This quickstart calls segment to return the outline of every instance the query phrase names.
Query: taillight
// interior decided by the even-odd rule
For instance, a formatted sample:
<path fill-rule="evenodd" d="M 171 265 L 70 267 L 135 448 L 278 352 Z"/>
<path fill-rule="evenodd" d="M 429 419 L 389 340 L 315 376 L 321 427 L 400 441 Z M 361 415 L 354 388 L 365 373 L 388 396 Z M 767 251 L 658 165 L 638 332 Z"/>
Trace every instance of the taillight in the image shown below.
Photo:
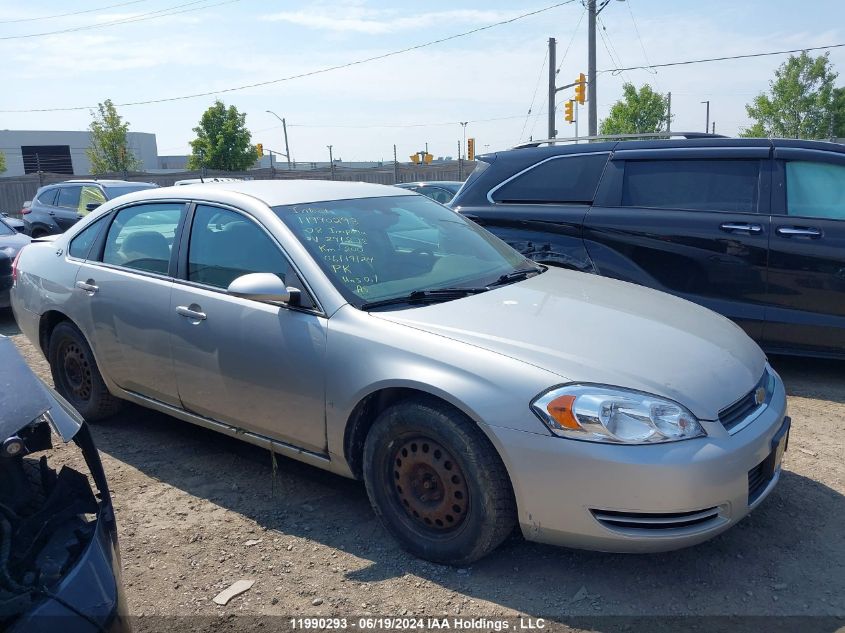
<path fill-rule="evenodd" d="M 22 253 L 23 249 L 22 247 L 17 253 L 13 260 L 12 265 L 12 278 L 13 284 L 16 282 L 17 278 L 18 263 Z"/>
<path fill-rule="evenodd" d="M 26 215 L 30 213 L 32 211 L 30 207 L 23 207 L 21 210 L 21 215 Z"/>

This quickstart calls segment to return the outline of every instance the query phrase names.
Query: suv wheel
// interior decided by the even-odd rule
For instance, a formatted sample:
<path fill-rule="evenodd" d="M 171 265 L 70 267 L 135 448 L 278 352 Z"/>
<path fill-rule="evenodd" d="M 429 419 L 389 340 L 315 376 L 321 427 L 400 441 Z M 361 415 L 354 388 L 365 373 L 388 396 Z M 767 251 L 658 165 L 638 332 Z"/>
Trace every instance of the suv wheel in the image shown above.
<path fill-rule="evenodd" d="M 483 557 L 497 547 L 512 531 L 515 525 L 516 509 L 510 480 L 498 454 L 477 426 L 463 415 L 444 404 L 431 399 L 413 399 L 391 406 L 380 415 L 369 432 L 364 446 L 364 479 L 371 503 L 385 527 L 407 551 L 421 558 L 440 563 L 464 565 Z"/>
<path fill-rule="evenodd" d="M 96 421 L 113 415 L 122 407 L 123 401 L 110 394 L 97 367 L 91 348 L 78 328 L 70 322 L 65 321 L 56 326 L 49 339 L 48 358 L 54 383 L 57 390 L 87 421 Z"/>

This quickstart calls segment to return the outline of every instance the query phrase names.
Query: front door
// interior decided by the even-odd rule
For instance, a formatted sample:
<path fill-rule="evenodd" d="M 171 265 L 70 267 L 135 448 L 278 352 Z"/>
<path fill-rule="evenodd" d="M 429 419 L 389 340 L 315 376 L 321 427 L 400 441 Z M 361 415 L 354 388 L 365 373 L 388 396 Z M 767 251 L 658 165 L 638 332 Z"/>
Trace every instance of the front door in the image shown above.
<path fill-rule="evenodd" d="M 768 311 L 764 332 L 764 344 L 771 349 L 805 350 L 810 352 L 842 354 L 845 350 L 845 215 L 845 154 L 794 148 L 777 148 L 770 242 Z"/>
<path fill-rule="evenodd" d="M 185 214 L 185 204 L 181 202 L 163 202 L 130 206 L 119 210 L 108 228 L 92 248 L 87 260 L 79 266 L 74 290 L 82 307 L 81 325 L 91 343 L 101 370 L 121 388 L 175 406 L 179 404 L 170 351 L 170 303 L 173 284 L 170 271 L 175 270 L 175 260 L 172 256 L 174 240 Z M 75 255 L 85 257 L 85 248 Z M 72 257 L 75 243 L 71 247 Z"/>
<path fill-rule="evenodd" d="M 182 280 L 175 284 L 170 307 L 173 334 L 172 347 L 180 397 L 184 408 L 199 415 L 317 452 L 326 450 L 324 369 L 326 345 L 327 320 L 318 314 L 275 239 L 250 217 L 231 209 L 197 205 L 193 218 Z M 289 286 L 295 286 L 303 290 L 302 305 L 298 308 L 243 299 L 227 294 L 226 289 L 235 278 L 253 272 L 275 273 Z"/>
<path fill-rule="evenodd" d="M 64 231 L 71 227 L 80 219 L 79 208 L 81 199 L 82 185 L 65 185 L 60 188 L 54 205 L 49 212 L 61 230 Z"/>

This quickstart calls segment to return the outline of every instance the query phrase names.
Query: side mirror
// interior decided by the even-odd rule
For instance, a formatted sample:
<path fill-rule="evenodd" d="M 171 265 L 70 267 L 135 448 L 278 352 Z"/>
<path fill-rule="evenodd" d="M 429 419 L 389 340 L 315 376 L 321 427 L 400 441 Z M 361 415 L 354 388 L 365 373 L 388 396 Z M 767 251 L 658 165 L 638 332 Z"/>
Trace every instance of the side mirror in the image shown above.
<path fill-rule="evenodd" d="M 286 287 L 276 274 L 268 273 L 250 273 L 239 277 L 232 281 L 227 289 L 228 294 L 239 297 L 259 301 L 284 303 L 295 306 L 299 305 L 301 294 L 299 289 L 292 287 Z"/>
<path fill-rule="evenodd" d="M 89 213 L 90 212 L 101 206 L 102 202 L 91 202 L 86 204 L 86 209 Z"/>

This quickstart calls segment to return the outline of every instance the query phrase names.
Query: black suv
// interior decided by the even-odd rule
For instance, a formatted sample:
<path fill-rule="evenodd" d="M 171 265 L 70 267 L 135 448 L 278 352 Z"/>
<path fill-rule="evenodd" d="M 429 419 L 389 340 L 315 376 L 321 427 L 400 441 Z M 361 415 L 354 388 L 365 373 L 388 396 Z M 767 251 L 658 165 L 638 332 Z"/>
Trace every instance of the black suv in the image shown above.
<path fill-rule="evenodd" d="M 124 194 L 156 187 L 155 183 L 125 181 L 121 180 L 72 180 L 45 186 L 39 189 L 29 208 L 23 208 L 24 232 L 34 238 L 57 233 L 62 233 L 93 209 L 106 201 Z"/>
<path fill-rule="evenodd" d="M 729 317 L 770 352 L 844 357 L 845 353 L 845 145 L 813 141 L 727 138 L 702 136 L 698 138 L 606 141 L 563 145 L 536 143 L 478 157 L 479 165 L 450 204 L 537 262 L 616 278 L 662 290 L 696 302 Z"/>

